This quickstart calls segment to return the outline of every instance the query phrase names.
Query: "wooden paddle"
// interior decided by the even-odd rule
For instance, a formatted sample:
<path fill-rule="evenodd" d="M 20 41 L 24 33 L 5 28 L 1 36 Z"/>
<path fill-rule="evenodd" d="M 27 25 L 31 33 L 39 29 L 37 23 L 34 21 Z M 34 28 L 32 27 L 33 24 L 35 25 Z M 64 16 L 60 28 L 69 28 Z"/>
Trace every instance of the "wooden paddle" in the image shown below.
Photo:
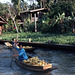
<path fill-rule="evenodd" d="M 19 56 L 19 54 L 17 55 L 13 55 L 11 60 L 10 67 L 12 67 L 12 63 L 13 59 L 14 58 Z M 28 55 L 28 58 L 32 58 L 32 57 Z"/>
<path fill-rule="evenodd" d="M 12 57 L 10 65 L 11 68 L 12 66 L 13 57 Z"/>
<path fill-rule="evenodd" d="M 20 55 L 13 55 L 11 60 L 10 67 L 12 67 L 13 58 L 14 58 Z"/>
<path fill-rule="evenodd" d="M 13 49 L 13 55 L 11 60 L 10 67 L 12 66 L 13 58 L 17 57 L 18 56 L 20 55 L 14 55 L 15 53 Z M 17 42 L 18 40 L 18 34 L 17 36 Z M 16 44 L 15 45 L 16 47 Z"/>
<path fill-rule="evenodd" d="M 12 66 L 13 58 L 14 58 L 18 55 L 15 55 L 15 47 L 12 51 L 13 53 L 10 65 L 10 68 Z"/>
<path fill-rule="evenodd" d="M 15 51 L 12 51 L 13 53 L 10 65 L 11 68 L 12 65 L 13 58 L 14 52 Z"/>

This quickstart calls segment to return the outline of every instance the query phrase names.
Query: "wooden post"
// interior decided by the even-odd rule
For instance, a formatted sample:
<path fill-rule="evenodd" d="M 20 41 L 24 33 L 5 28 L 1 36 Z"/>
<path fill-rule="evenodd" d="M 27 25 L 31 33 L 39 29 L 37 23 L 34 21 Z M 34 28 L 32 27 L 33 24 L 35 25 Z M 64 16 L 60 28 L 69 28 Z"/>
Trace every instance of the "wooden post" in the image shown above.
<path fill-rule="evenodd" d="M 23 16 L 24 18 L 24 16 L 21 12 L 20 16 L 22 20 L 23 22 L 24 20 Z"/>
<path fill-rule="evenodd" d="M 0 36 L 2 33 L 2 26 L 0 26 Z"/>
<path fill-rule="evenodd" d="M 34 13 L 34 18 L 35 16 L 34 20 L 35 24 L 35 32 L 37 32 L 37 28 L 36 19 L 36 13 Z"/>
<path fill-rule="evenodd" d="M 42 7 L 42 0 L 41 1 L 41 9 Z"/>
<path fill-rule="evenodd" d="M 34 16 L 35 28 L 35 32 L 37 32 L 37 28 L 36 19 L 36 12 L 35 11 Z M 34 11 L 35 9 L 35 2 L 34 4 Z"/>
<path fill-rule="evenodd" d="M 45 8 L 45 1 L 43 0 L 43 8 Z"/>
<path fill-rule="evenodd" d="M 31 14 L 31 23 L 32 21 L 32 12 Z"/>
<path fill-rule="evenodd" d="M 72 21 L 73 29 L 73 33 L 75 33 L 75 25 L 74 21 Z"/>

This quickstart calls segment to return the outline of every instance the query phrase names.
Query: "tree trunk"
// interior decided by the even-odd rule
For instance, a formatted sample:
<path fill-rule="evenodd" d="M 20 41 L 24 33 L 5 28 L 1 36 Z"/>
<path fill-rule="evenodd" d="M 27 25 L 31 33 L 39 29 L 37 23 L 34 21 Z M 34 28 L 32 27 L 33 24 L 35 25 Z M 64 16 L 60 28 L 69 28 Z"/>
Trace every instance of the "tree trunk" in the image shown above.
<path fill-rule="evenodd" d="M 16 28 L 17 34 L 18 32 L 18 31 L 15 20 L 14 19 L 13 17 L 12 19 Z"/>
<path fill-rule="evenodd" d="M 8 10 L 12 20 L 13 20 L 13 22 L 16 28 L 17 34 L 18 32 L 18 30 L 16 24 L 14 17 L 12 17 L 12 15 L 10 11 L 10 7 Z"/>

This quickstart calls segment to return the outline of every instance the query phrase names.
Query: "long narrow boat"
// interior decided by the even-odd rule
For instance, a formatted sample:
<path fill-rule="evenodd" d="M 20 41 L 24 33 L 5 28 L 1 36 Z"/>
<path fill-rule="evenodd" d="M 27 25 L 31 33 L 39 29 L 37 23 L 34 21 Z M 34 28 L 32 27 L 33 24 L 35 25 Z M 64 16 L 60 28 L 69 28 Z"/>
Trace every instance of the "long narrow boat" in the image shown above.
<path fill-rule="evenodd" d="M 23 48 L 24 48 L 26 52 L 34 52 L 35 48 L 31 46 L 23 46 Z M 11 43 L 7 42 L 5 42 L 5 45 L 10 49 L 12 49 L 13 48 Z M 19 46 L 18 45 L 18 47 L 19 47 Z"/>
<path fill-rule="evenodd" d="M 34 52 L 35 48 L 36 47 L 28 46 L 23 46 L 23 48 L 24 48 L 26 52 Z"/>
<path fill-rule="evenodd" d="M 49 64 L 45 66 L 35 66 L 29 65 L 18 60 L 17 56 L 15 59 L 15 60 L 17 64 L 26 69 L 34 71 L 43 72 L 49 72 L 53 70 L 54 70 L 54 67 L 53 69 L 51 64 Z"/>
<path fill-rule="evenodd" d="M 19 41 L 17 42 L 25 46 L 30 46 L 42 48 L 47 48 L 49 50 L 53 49 L 54 50 L 61 50 L 71 52 L 75 52 L 75 45 L 71 45 L 65 44 L 67 45 L 63 44 L 65 45 L 61 44 L 56 44 L 44 43 L 31 42 L 27 42 Z M 12 43 L 12 41 L 4 40 L 0 40 L 0 44 L 5 44 L 3 43 L 8 42 Z"/>
<path fill-rule="evenodd" d="M 6 48 L 12 49 L 13 48 L 11 43 L 7 42 L 3 43 L 8 47 Z"/>

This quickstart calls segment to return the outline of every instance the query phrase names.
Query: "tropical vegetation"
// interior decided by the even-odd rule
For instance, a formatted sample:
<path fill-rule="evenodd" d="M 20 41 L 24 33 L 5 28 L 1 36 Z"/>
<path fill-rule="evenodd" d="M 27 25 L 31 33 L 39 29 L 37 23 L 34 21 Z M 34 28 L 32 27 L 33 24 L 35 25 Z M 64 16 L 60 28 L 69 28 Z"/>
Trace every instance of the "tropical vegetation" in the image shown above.
<path fill-rule="evenodd" d="M 58 4 L 53 4 L 48 8 L 50 9 L 47 13 L 43 14 L 41 18 L 37 21 L 37 26 L 38 28 L 37 27 L 38 31 L 41 31 L 43 33 L 68 33 L 73 31 L 74 23 L 75 21 L 74 10 L 72 6 L 72 3 L 56 3 Z M 33 23 L 29 25 L 28 24 L 29 31 L 34 31 L 34 23 Z"/>
<path fill-rule="evenodd" d="M 56 0 L 45 0 L 45 4 L 44 5 L 46 6 L 43 6 L 49 10 L 45 13 L 41 15 L 43 16 L 40 18 L 39 19 L 37 22 L 37 28 L 38 32 L 37 33 L 33 33 L 35 32 L 35 24 L 33 21 L 31 24 L 30 19 L 30 17 L 26 19 L 26 21 L 24 23 L 23 27 L 19 27 L 21 26 L 17 24 L 17 16 L 20 16 L 20 12 L 24 11 L 25 10 L 33 10 L 34 8 L 37 9 L 41 7 L 40 2 L 42 0 L 36 0 L 38 1 L 38 5 L 37 5 L 33 3 L 32 5 L 28 5 L 28 3 L 23 0 L 11 0 L 12 2 L 12 4 L 6 3 L 0 3 L 0 16 L 1 16 L 9 23 L 4 25 L 3 34 L 1 37 L 3 40 L 7 39 L 5 40 L 10 40 L 14 37 L 16 38 L 15 34 L 16 36 L 18 33 L 19 37 L 19 40 L 22 41 L 28 41 L 28 38 L 31 38 L 32 40 L 32 42 L 41 42 L 48 43 L 48 41 L 49 39 L 51 43 L 58 44 L 74 44 L 74 35 L 75 31 L 73 34 L 72 31 L 73 33 L 73 29 L 75 29 L 75 8 L 74 10 L 75 6 L 75 3 L 73 2 L 61 2 L 58 0 L 58 3 L 57 0 L 55 1 L 57 2 L 53 2 Z M 8 33 L 12 33 L 12 35 L 10 34 L 6 34 Z M 70 33 L 72 34 L 69 34 Z"/>
<path fill-rule="evenodd" d="M 29 42 L 28 41 L 30 38 L 31 40 L 31 42 L 37 42 L 44 43 L 57 44 L 66 44 L 75 45 L 75 34 L 74 33 L 60 34 L 50 34 L 48 33 L 46 34 L 38 32 L 37 33 L 33 32 L 29 32 L 19 33 L 14 33 L 6 32 L 8 33 L 3 33 L 2 37 L 1 35 L 2 40 L 12 40 L 12 38 L 15 38 L 16 39 L 18 35 L 18 40 L 21 41 Z"/>

